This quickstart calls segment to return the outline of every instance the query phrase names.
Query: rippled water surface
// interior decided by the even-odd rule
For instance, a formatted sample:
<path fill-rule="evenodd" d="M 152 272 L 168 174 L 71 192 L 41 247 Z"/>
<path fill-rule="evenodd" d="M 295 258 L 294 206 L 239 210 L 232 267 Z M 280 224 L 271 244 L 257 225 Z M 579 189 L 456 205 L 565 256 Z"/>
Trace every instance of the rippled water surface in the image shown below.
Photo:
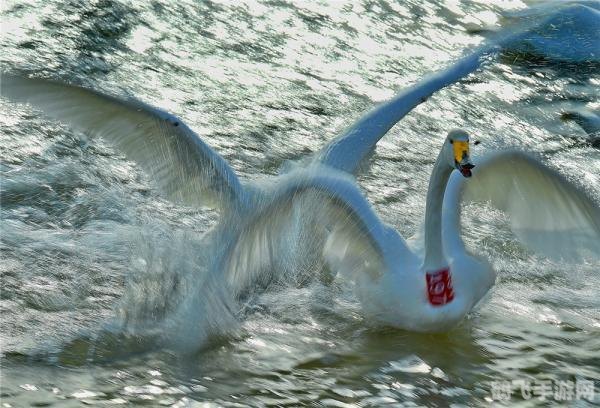
<path fill-rule="evenodd" d="M 498 272 L 497 284 L 481 307 L 458 327 L 445 334 L 427 335 L 376 326 L 362 315 L 359 303 L 346 283 L 324 281 L 305 270 L 298 279 L 275 283 L 245 300 L 239 323 L 202 343 L 197 325 L 228 325 L 217 316 L 201 317 L 190 300 L 202 293 L 198 277 L 213 254 L 201 237 L 217 221 L 217 214 L 173 205 L 159 196 L 145 174 L 108 145 L 43 117 L 30 109 L 0 100 L 3 197 L 1 215 L 2 402 L 11 406 L 77 406 L 82 403 L 112 405 L 129 403 L 189 406 L 208 401 L 225 406 L 271 406 L 319 404 L 326 406 L 405 404 L 436 406 L 489 404 L 492 380 L 596 380 L 596 403 L 600 402 L 600 277 L 598 265 L 555 263 L 534 255 L 514 241 L 501 215 L 471 207 L 465 233 L 470 247 L 488 256 Z M 521 1 L 358 1 L 354 2 L 216 1 L 30 1 L 3 1 L 0 50 L 3 71 L 21 70 L 122 95 L 129 94 L 175 113 L 230 162 L 241 177 L 252 180 L 277 173 L 282 165 L 314 153 L 365 111 L 426 74 L 448 64 L 484 38 L 471 29 L 501 24 L 500 12 L 527 7 Z M 600 74 L 587 66 L 554 65 L 507 55 L 439 93 L 404 118 L 378 145 L 370 168 L 357 180 L 381 217 L 408 238 L 418 230 L 423 218 L 428 177 L 448 128 L 465 127 L 481 142 L 472 155 L 507 146 L 535 152 L 598 199 L 600 195 L 600 153 L 585 143 L 582 129 L 559 120 L 561 108 L 583 103 L 598 107 Z"/>

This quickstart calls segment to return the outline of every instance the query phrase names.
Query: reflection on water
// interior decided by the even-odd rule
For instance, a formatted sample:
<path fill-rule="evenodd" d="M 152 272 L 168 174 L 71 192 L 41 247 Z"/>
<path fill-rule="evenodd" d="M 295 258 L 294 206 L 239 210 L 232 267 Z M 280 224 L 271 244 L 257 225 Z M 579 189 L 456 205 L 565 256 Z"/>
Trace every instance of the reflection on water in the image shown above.
<path fill-rule="evenodd" d="M 194 401 L 214 401 L 222 405 L 296 405 L 320 402 L 323 406 L 377 406 L 402 402 L 433 406 L 459 403 L 478 406 L 491 400 L 491 381 L 600 379 L 598 266 L 554 263 L 532 254 L 513 240 L 502 214 L 471 208 L 466 240 L 490 257 L 499 275 L 496 287 L 478 310 L 456 329 L 444 334 L 426 335 L 379 327 L 366 319 L 347 284 L 322 278 L 275 284 L 246 298 L 241 324 L 197 310 L 211 303 L 198 296 L 202 271 L 214 255 L 201 238 L 217 220 L 217 214 L 174 206 L 157 195 L 146 175 L 101 141 L 92 141 L 27 109 L 0 102 L 2 169 L 2 292 L 2 402 L 14 405 L 95 403 L 193 406 Z M 249 2 L 24 2 L 3 2 L 1 70 L 22 69 L 121 94 L 128 93 L 178 114 L 234 166 L 241 177 L 256 180 L 314 152 L 377 102 L 459 56 L 464 49 L 482 42 L 484 32 L 469 34 L 466 29 L 501 23 L 501 12 L 525 7 L 520 1 L 447 3 L 429 2 L 327 2 L 323 3 Z M 473 155 L 510 146 L 537 152 L 599 199 L 600 163 L 597 149 L 577 139 L 584 131 L 560 120 L 561 110 L 582 104 L 597 109 L 600 78 L 592 65 L 556 64 L 509 55 L 429 99 L 397 125 L 377 148 L 370 168 L 358 181 L 381 217 L 409 238 L 419 229 L 430 170 L 447 128 L 465 127 L 483 143 L 473 149 Z"/>

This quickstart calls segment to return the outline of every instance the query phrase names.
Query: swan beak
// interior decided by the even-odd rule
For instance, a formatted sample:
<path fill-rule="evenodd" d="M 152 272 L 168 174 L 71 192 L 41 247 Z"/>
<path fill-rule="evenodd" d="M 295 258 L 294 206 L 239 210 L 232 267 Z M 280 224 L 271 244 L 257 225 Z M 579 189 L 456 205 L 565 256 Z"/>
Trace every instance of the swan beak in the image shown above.
<path fill-rule="evenodd" d="M 458 171 L 465 177 L 471 177 L 472 175 L 471 169 L 475 167 L 470 161 L 469 154 L 469 141 L 454 141 L 452 145 L 453 145 L 453 150 L 455 162 L 455 166 Z"/>

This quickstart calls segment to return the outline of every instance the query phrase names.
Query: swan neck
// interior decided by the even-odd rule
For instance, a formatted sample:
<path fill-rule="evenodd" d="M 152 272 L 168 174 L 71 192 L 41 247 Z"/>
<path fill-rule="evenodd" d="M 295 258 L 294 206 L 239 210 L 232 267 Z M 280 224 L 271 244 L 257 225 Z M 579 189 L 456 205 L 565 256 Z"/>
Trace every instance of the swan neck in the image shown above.
<path fill-rule="evenodd" d="M 438 157 L 435 164 L 430 178 L 426 202 L 425 223 L 425 253 L 423 266 L 425 271 L 429 271 L 438 270 L 447 266 L 443 251 L 442 240 L 442 212 L 445 189 L 452 170 L 444 160 L 442 151 Z"/>

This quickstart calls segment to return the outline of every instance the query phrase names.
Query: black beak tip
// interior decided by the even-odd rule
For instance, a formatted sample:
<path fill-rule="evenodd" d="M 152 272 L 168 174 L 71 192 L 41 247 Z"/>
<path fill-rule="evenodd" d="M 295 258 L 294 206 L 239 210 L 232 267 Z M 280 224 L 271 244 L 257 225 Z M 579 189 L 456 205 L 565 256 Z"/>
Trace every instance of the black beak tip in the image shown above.
<path fill-rule="evenodd" d="M 456 167 L 459 172 L 465 177 L 467 178 L 472 176 L 472 172 L 470 171 L 476 166 L 471 163 L 467 163 L 463 165 L 457 163 Z"/>

